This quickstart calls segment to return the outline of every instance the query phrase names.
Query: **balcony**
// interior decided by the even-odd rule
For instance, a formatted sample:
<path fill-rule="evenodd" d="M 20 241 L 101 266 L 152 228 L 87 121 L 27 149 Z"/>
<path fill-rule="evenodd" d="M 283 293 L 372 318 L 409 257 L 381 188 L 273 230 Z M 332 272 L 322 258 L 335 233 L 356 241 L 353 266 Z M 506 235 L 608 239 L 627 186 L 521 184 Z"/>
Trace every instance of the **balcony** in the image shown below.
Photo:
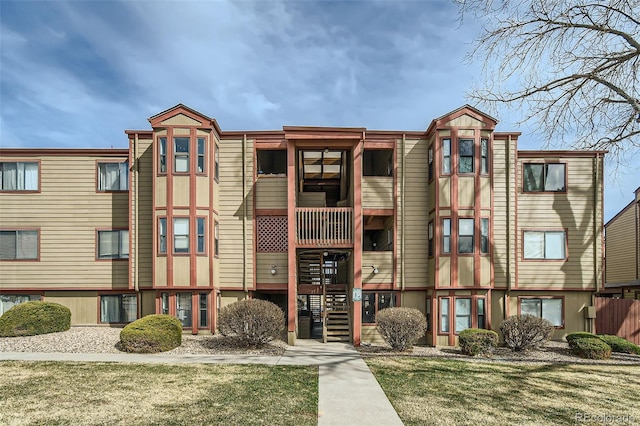
<path fill-rule="evenodd" d="M 349 247 L 353 245 L 353 208 L 349 207 L 299 207 L 295 209 L 296 215 L 296 243 L 298 246 L 315 247 Z"/>

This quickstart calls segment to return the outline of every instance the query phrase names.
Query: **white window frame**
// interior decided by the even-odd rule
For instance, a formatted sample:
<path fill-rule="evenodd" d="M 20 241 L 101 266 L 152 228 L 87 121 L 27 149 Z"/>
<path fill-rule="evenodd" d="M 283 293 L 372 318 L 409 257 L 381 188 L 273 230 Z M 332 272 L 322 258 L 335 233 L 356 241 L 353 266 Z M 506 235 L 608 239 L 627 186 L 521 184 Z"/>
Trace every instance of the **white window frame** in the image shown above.
<path fill-rule="evenodd" d="M 0 191 L 23 191 L 27 192 L 39 190 L 40 180 L 40 162 L 8 161 L 0 161 Z"/>
<path fill-rule="evenodd" d="M 128 160 L 124 162 L 97 162 L 98 184 L 98 191 L 101 192 L 124 191 L 128 191 L 129 187 L 129 165 Z"/>
<path fill-rule="evenodd" d="M 173 139 L 173 167 L 174 165 L 173 173 L 190 173 L 190 154 L 191 142 L 190 137 L 186 136 L 174 136 Z M 187 151 L 178 151 L 178 142 L 183 143 L 186 139 L 187 145 Z"/>
<path fill-rule="evenodd" d="M 173 254 L 188 254 L 190 251 L 190 217 L 178 217 L 173 219 Z"/>
<path fill-rule="evenodd" d="M 563 261 L 567 259 L 567 234 L 565 230 L 523 230 L 523 244 L 522 255 L 524 260 L 540 260 Z M 550 253 L 551 251 L 548 247 L 551 238 L 562 234 L 561 256 L 554 256 Z M 540 245 L 537 250 L 533 245 L 537 243 Z M 538 238 L 542 237 L 540 241 L 535 241 L 534 238 Z"/>

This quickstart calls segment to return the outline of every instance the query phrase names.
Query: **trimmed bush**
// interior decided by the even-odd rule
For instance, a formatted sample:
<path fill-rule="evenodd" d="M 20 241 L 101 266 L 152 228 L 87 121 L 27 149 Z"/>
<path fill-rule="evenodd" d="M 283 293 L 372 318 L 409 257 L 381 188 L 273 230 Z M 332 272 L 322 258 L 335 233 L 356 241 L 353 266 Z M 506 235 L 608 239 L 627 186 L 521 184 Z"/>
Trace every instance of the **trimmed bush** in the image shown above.
<path fill-rule="evenodd" d="M 470 356 L 481 355 L 490 355 L 498 343 L 498 335 L 495 331 L 483 329 L 470 328 L 462 331 L 459 336 L 459 344 L 463 353 Z"/>
<path fill-rule="evenodd" d="M 592 333 L 586 332 L 575 332 L 568 334 L 565 338 L 566 340 L 569 344 L 569 346 L 572 346 L 572 342 L 577 339 L 580 338 L 595 338 L 599 337 Z"/>
<path fill-rule="evenodd" d="M 221 309 L 218 320 L 218 328 L 220 333 L 224 336 L 228 336 L 234 338 L 240 345 L 252 347 L 259 347 L 279 337 L 284 328 L 285 320 L 283 310 L 273 303 L 265 300 L 256 299 L 237 301 Z"/>
<path fill-rule="evenodd" d="M 154 314 L 143 317 L 125 326 L 120 333 L 120 349 L 127 352 L 142 353 L 154 353 L 168 351 L 181 345 L 182 335 L 182 323 L 176 318 L 169 315 Z"/>
<path fill-rule="evenodd" d="M 65 331 L 70 329 L 71 323 L 71 311 L 66 307 L 57 303 L 38 301 L 31 301 L 16 305 L 4 313 L 0 318 L 0 337 L 30 336 Z"/>
<path fill-rule="evenodd" d="M 598 335 L 597 337 L 599 338 L 610 346 L 613 352 L 633 354 L 640 355 L 640 346 L 637 345 L 625 339 L 618 336 L 610 335 Z"/>
<path fill-rule="evenodd" d="M 402 307 L 393 307 L 380 310 L 376 316 L 377 330 L 382 336 L 386 343 L 396 350 L 403 351 L 411 349 L 413 345 L 419 338 L 424 336 L 427 328 L 426 318 L 418 309 Z"/>
<path fill-rule="evenodd" d="M 576 355 L 584 358 L 600 360 L 610 358 L 612 350 L 610 346 L 599 338 L 597 337 L 584 337 L 574 339 L 571 344 L 572 350 Z"/>
<path fill-rule="evenodd" d="M 515 351 L 520 351 L 538 348 L 550 340 L 556 328 L 548 320 L 531 315 L 525 314 L 526 315 L 513 316 L 507 319 L 501 324 L 500 329 L 504 337 L 506 346 Z"/>

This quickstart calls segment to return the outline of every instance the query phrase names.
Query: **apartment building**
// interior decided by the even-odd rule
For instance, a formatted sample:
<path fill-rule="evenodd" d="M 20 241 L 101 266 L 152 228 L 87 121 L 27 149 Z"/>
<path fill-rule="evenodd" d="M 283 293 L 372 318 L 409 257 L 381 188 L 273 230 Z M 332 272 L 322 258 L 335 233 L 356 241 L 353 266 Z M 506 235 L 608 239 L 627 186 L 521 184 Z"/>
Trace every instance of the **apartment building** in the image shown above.
<path fill-rule="evenodd" d="M 219 308 L 238 300 L 256 298 L 271 300 L 285 310 L 288 342 L 303 338 L 349 341 L 356 345 L 380 340 L 375 323 L 375 313 L 388 306 L 414 307 L 425 313 L 429 326 L 424 342 L 431 345 L 455 345 L 458 333 L 467 327 L 496 328 L 505 317 L 525 312 L 546 318 L 556 325 L 558 339 L 568 332 L 593 330 L 592 306 L 596 292 L 603 289 L 603 151 L 518 151 L 518 132 L 495 132 L 497 120 L 467 105 L 434 120 L 425 131 L 383 131 L 355 128 L 285 126 L 275 131 L 222 131 L 215 120 L 181 104 L 149 118 L 151 130 L 126 130 L 129 150 L 0 149 L 0 312 L 17 303 L 38 298 L 68 305 L 75 325 L 120 325 L 150 313 L 165 313 L 178 317 L 187 332 L 214 333 Z"/>
<path fill-rule="evenodd" d="M 605 296 L 640 300 L 640 186 L 635 192 L 635 198 L 609 221 L 605 225 L 605 245 L 606 249 L 605 276 L 605 289 L 601 294 Z"/>

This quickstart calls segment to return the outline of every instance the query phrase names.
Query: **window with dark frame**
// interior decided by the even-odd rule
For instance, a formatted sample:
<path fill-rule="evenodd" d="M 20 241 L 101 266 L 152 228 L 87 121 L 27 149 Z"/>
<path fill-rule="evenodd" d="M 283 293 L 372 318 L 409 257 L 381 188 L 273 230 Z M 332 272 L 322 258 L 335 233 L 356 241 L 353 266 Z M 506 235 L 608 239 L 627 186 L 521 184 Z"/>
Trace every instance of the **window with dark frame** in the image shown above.
<path fill-rule="evenodd" d="M 279 150 L 259 149 L 256 150 L 257 168 L 258 177 L 271 175 L 280 176 L 286 176 L 287 172 L 287 150 Z"/>
<path fill-rule="evenodd" d="M 203 217 L 196 218 L 197 224 L 197 253 L 202 254 L 206 252 L 206 239 L 205 237 L 206 233 L 205 218 Z"/>
<path fill-rule="evenodd" d="M 566 163 L 523 163 L 523 192 L 562 192 L 566 191 Z"/>
<path fill-rule="evenodd" d="M 167 139 L 166 137 L 163 137 L 159 138 L 159 151 L 158 149 L 159 156 L 159 160 L 158 169 L 159 173 L 166 173 L 167 171 L 166 165 L 167 163 L 167 149 L 166 145 Z"/>
<path fill-rule="evenodd" d="M 37 191 L 39 188 L 39 162 L 8 162 L 4 161 L 0 163 L 0 191 Z"/>
<path fill-rule="evenodd" d="M 459 139 L 458 142 L 459 162 L 458 169 L 458 173 L 474 173 L 474 139 Z"/>
<path fill-rule="evenodd" d="M 197 173 L 206 173 L 206 139 L 202 137 L 197 137 Z"/>
<path fill-rule="evenodd" d="M 474 219 L 468 218 L 458 218 L 458 252 L 463 254 L 468 253 L 474 253 Z"/>
<path fill-rule="evenodd" d="M 158 235 L 159 253 L 167 253 L 167 228 L 166 223 L 167 219 L 164 217 L 160 217 L 158 220 Z"/>
<path fill-rule="evenodd" d="M 189 166 L 189 153 L 190 137 L 173 137 L 174 145 L 174 173 L 188 173 L 190 169 Z"/>
<path fill-rule="evenodd" d="M 375 318 L 378 312 L 383 309 L 397 306 L 397 294 L 394 292 L 363 292 L 362 299 L 362 324 L 370 324 L 375 323 L 376 319 Z"/>
<path fill-rule="evenodd" d="M 448 139 L 442 139 L 442 154 L 443 158 L 442 167 L 442 174 L 451 174 L 451 139 L 447 138 Z"/>
<path fill-rule="evenodd" d="M 476 314 L 477 320 L 477 328 L 482 329 L 484 329 L 486 324 L 485 319 L 485 299 L 483 298 L 477 298 L 476 300 L 477 306 L 477 310 Z"/>
<path fill-rule="evenodd" d="M 563 299 L 559 298 L 520 298 L 520 312 L 522 315 L 527 314 L 546 319 L 551 322 L 555 327 L 563 327 Z"/>
<path fill-rule="evenodd" d="M 98 259 L 129 259 L 129 230 L 100 230 L 97 235 L 98 253 Z"/>
<path fill-rule="evenodd" d="M 481 139 L 481 166 L 480 173 L 483 174 L 489 174 L 489 167 L 488 144 L 488 139 Z"/>
<path fill-rule="evenodd" d="M 442 231 L 443 238 L 442 243 L 442 253 L 451 253 L 451 219 L 443 219 L 442 224 L 443 224 Z"/>
<path fill-rule="evenodd" d="M 189 218 L 173 218 L 173 253 L 189 253 Z"/>
<path fill-rule="evenodd" d="M 450 315 L 450 298 L 440 298 L 440 333 L 449 333 L 450 329 L 449 321 Z"/>
<path fill-rule="evenodd" d="M 208 325 L 208 295 L 205 293 L 199 293 L 199 328 L 206 328 Z"/>
<path fill-rule="evenodd" d="M 35 230 L 0 230 L 0 260 L 38 260 L 38 247 L 39 231 Z"/>

